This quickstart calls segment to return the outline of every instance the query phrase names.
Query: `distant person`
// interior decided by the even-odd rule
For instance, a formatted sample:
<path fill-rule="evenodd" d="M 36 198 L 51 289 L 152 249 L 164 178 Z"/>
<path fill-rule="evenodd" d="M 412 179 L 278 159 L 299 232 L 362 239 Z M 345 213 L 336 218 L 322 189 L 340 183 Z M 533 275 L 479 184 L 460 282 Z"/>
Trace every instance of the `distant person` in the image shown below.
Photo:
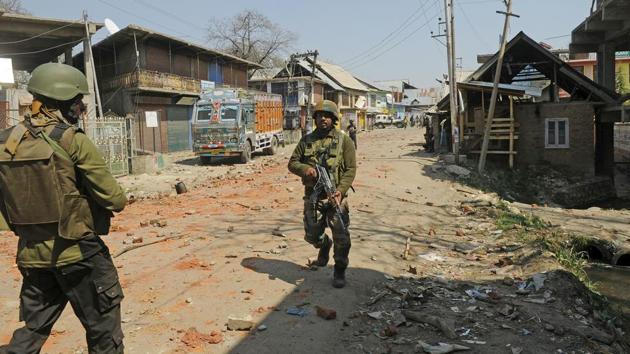
<path fill-rule="evenodd" d="M 409 124 L 409 120 L 408 116 L 405 116 L 403 120 L 403 126 L 405 130 Z"/>
<path fill-rule="evenodd" d="M 347 128 L 348 135 L 349 135 L 353 142 L 356 150 L 357 146 L 357 137 L 356 139 L 357 130 L 353 120 L 350 120 L 349 124 Z"/>

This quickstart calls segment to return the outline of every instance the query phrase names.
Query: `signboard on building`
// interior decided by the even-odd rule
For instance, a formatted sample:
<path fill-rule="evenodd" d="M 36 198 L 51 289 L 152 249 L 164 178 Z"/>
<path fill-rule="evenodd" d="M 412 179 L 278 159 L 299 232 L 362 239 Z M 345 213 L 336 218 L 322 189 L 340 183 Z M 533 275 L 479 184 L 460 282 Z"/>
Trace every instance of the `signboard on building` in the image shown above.
<path fill-rule="evenodd" d="M 14 80 L 12 64 L 12 59 L 8 58 L 0 58 L 0 85 L 5 84 L 14 84 Z"/>
<path fill-rule="evenodd" d="M 630 51 L 619 51 L 621 52 L 616 52 L 616 58 L 630 58 Z"/>
<path fill-rule="evenodd" d="M 156 111 L 145 111 L 145 115 L 146 125 L 149 128 L 154 128 L 158 127 L 158 112 Z"/>
<path fill-rule="evenodd" d="M 202 80 L 199 82 L 201 82 L 200 87 L 201 85 L 201 92 L 205 92 L 209 91 L 214 90 L 216 86 L 214 81 Z"/>

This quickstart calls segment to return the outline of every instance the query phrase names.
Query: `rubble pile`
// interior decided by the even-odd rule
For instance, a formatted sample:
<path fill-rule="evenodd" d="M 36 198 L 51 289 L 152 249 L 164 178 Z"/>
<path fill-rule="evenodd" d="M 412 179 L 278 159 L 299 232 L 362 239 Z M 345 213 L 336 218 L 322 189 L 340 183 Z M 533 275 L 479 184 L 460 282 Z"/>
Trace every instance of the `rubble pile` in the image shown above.
<path fill-rule="evenodd" d="M 344 324 L 352 329 L 352 335 L 348 342 L 354 352 L 379 353 L 449 353 L 459 351 L 478 353 L 536 353 L 549 352 L 549 348 L 556 348 L 555 353 L 627 353 L 630 347 L 622 340 L 621 320 L 609 316 L 604 306 L 570 273 L 558 270 L 547 273 L 538 273 L 527 279 L 508 278 L 480 283 L 454 281 L 438 277 L 418 278 L 411 276 L 394 278 L 388 276 L 386 280 L 372 289 L 371 298 Z"/>

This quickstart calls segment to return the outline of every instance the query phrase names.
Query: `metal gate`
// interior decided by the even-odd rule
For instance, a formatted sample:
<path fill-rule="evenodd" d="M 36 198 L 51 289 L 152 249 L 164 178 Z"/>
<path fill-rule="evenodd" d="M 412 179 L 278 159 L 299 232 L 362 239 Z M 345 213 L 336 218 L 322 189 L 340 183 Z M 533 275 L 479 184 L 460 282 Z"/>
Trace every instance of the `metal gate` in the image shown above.
<path fill-rule="evenodd" d="M 123 176 L 129 174 L 129 161 L 134 148 L 131 145 L 133 141 L 128 133 L 131 120 L 123 117 L 115 116 L 107 116 L 96 120 L 86 122 L 86 133 L 95 144 L 103 156 L 107 165 L 114 176 Z"/>

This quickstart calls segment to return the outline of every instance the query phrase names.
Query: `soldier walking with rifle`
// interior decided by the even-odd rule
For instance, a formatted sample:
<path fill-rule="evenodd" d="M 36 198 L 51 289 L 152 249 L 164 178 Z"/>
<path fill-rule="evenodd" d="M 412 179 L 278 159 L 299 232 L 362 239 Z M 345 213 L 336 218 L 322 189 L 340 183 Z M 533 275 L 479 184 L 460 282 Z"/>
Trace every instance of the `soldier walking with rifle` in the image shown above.
<path fill-rule="evenodd" d="M 316 106 L 314 114 L 316 125 L 316 130 L 302 138 L 296 147 L 290 159 L 288 167 L 291 172 L 301 177 L 305 187 L 304 206 L 304 216 L 305 240 L 319 250 L 317 261 L 311 265 L 325 267 L 329 260 L 330 249 L 334 246 L 334 269 L 333 286 L 337 288 L 345 287 L 345 271 L 349 263 L 348 257 L 351 245 L 349 230 L 349 213 L 347 199 L 347 193 L 351 186 L 356 174 L 356 164 L 355 147 L 353 142 L 348 135 L 335 128 L 335 124 L 339 119 L 339 112 L 336 104 L 332 101 L 324 100 Z M 327 225 L 332 231 L 332 241 L 325 232 Z"/>

